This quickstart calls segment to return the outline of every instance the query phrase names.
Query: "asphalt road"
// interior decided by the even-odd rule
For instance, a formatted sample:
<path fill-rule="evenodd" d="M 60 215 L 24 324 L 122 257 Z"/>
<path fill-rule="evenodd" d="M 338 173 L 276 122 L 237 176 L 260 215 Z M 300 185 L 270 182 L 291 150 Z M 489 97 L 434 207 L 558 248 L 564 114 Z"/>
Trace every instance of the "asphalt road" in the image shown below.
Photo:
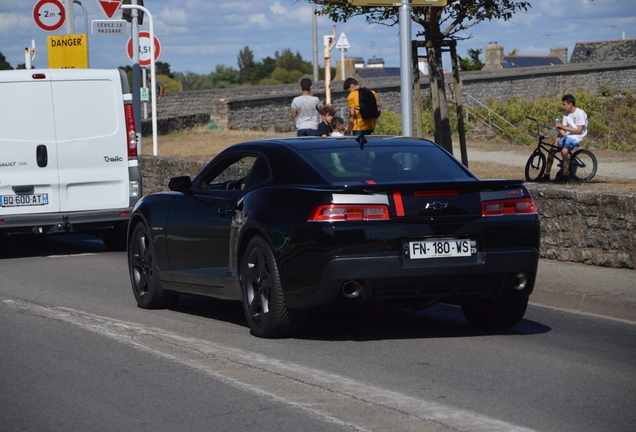
<path fill-rule="evenodd" d="M 146 311 L 137 308 L 129 286 L 125 254 L 106 252 L 99 241 L 58 238 L 35 244 L 27 240 L 0 244 L 0 431 L 29 430 L 98 431 L 108 430 L 223 431 L 255 429 L 266 431 L 351 431 L 442 431 L 451 430 L 632 431 L 636 420 L 636 370 L 636 328 L 634 323 L 531 305 L 522 323 L 506 332 L 483 332 L 470 327 L 456 307 L 437 306 L 421 312 L 348 310 L 314 316 L 306 333 L 298 339 L 264 340 L 250 336 L 240 304 L 185 296 L 173 310 Z M 542 269 L 567 291 L 567 264 L 550 263 Z"/>

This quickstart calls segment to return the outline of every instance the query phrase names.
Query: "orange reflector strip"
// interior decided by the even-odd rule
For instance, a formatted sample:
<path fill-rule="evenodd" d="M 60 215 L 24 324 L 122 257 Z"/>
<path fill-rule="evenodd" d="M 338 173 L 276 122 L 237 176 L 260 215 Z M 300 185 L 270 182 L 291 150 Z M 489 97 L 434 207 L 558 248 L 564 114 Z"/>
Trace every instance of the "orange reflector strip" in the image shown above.
<path fill-rule="evenodd" d="M 124 217 L 128 217 L 130 216 L 130 212 L 126 212 L 128 211 L 124 212 L 120 212 L 119 215 L 119 216 Z"/>
<path fill-rule="evenodd" d="M 393 191 L 393 198 L 395 203 L 396 209 L 396 215 L 399 216 L 403 216 L 405 215 L 404 210 L 402 199 L 400 191 Z"/>

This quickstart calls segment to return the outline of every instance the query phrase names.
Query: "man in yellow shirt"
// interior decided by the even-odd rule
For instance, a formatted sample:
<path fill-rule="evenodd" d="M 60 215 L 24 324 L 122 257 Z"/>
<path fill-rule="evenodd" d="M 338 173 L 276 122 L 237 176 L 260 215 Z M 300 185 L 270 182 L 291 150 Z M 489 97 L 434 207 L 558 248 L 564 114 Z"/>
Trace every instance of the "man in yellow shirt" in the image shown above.
<path fill-rule="evenodd" d="M 347 100 L 347 106 L 349 110 L 348 124 L 346 131 L 347 136 L 352 134 L 356 136 L 362 134 L 367 135 L 372 134 L 375 128 L 376 119 L 381 114 L 381 110 L 379 100 L 375 91 L 370 90 L 375 98 L 377 106 L 377 114 L 376 118 L 363 118 L 360 112 L 360 101 L 359 92 L 361 85 L 353 78 L 347 78 L 345 81 L 343 86 L 344 90 L 349 92 Z"/>

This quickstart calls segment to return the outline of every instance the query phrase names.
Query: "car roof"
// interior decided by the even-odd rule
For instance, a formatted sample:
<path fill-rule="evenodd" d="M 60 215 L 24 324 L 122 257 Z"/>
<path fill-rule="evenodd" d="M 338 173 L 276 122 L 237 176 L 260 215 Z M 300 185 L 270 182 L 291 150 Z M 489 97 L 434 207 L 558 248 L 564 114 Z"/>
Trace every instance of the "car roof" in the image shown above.
<path fill-rule="evenodd" d="M 261 142 L 266 143 L 276 143 L 298 151 L 303 151 L 323 148 L 337 148 L 360 147 L 360 145 L 354 136 L 348 136 L 335 138 L 327 137 L 304 137 L 272 138 Z M 403 146 L 405 145 L 428 146 L 437 146 L 437 144 L 425 139 L 395 136 L 369 135 L 364 137 L 367 141 L 363 147 L 375 147 L 399 144 Z"/>

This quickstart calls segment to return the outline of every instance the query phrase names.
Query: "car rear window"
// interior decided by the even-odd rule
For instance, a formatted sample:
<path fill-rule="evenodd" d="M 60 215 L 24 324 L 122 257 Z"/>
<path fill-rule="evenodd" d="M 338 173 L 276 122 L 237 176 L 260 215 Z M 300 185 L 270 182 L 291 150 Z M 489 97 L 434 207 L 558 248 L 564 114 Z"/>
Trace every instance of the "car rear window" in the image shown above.
<path fill-rule="evenodd" d="M 468 171 L 462 168 L 458 162 L 438 147 L 430 146 L 404 146 L 395 145 L 384 147 L 367 147 L 362 150 L 358 147 L 314 149 L 301 152 L 307 161 L 326 178 L 332 183 L 339 184 L 356 182 L 372 184 L 447 181 L 475 179 Z"/>

